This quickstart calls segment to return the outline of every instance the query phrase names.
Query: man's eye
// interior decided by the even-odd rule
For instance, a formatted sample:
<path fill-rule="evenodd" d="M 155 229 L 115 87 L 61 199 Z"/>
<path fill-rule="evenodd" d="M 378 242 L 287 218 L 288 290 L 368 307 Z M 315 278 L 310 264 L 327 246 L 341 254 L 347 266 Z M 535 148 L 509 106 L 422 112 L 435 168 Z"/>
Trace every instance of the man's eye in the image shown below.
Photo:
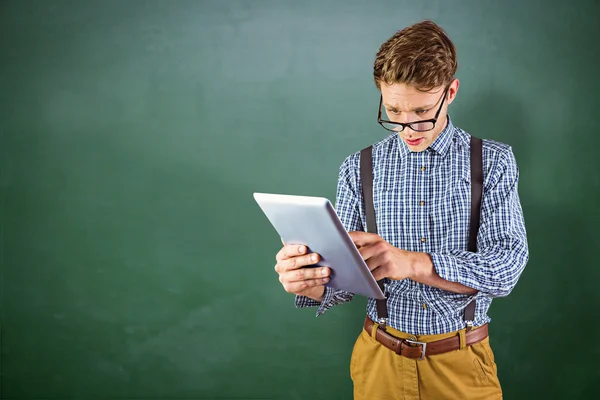
<path fill-rule="evenodd" d="M 416 110 L 416 114 L 419 115 L 425 114 L 428 110 Z"/>
<path fill-rule="evenodd" d="M 399 114 L 399 111 L 394 109 L 388 109 L 387 111 L 388 113 L 396 115 Z"/>

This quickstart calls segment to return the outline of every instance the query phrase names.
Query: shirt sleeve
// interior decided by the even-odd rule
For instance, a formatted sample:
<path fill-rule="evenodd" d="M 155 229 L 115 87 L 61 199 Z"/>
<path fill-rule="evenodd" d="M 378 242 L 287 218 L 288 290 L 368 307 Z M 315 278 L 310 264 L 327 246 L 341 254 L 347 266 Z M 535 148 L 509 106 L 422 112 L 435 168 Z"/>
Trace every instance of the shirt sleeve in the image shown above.
<path fill-rule="evenodd" d="M 357 153 L 347 158 L 340 167 L 337 188 L 335 209 L 337 214 L 345 228 L 348 232 L 352 231 L 363 230 L 360 213 L 360 205 L 362 201 L 362 196 L 358 194 L 360 190 L 356 173 L 358 170 L 358 163 L 359 157 Z M 318 307 L 317 316 L 319 316 L 329 309 L 337 305 L 351 301 L 354 294 L 346 291 L 325 287 L 324 297 L 320 303 L 305 296 L 296 296 L 295 301 L 295 306 L 299 308 L 306 307 Z"/>
<path fill-rule="evenodd" d="M 452 250 L 445 254 L 430 253 L 434 267 L 439 276 L 448 281 L 460 283 L 490 297 L 498 297 L 507 296 L 514 288 L 528 260 L 528 247 L 523 215 L 518 193 L 518 167 L 510 147 L 499 159 L 497 166 L 491 170 L 489 182 L 490 188 L 483 193 L 480 226 L 477 238 L 478 253 L 464 251 Z"/>

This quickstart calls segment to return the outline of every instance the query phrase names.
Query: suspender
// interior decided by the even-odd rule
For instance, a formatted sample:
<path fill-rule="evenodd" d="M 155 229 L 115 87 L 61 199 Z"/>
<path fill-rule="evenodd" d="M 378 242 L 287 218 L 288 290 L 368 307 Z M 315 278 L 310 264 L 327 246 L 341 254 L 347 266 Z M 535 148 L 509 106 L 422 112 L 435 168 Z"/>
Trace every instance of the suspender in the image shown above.
<path fill-rule="evenodd" d="M 361 151 L 360 164 L 360 169 L 364 202 L 367 225 L 367 232 L 378 234 L 373 199 L 373 187 L 372 164 L 372 146 L 369 147 Z M 388 316 L 386 300 L 376 299 L 376 305 L 378 317 L 378 321 L 380 325 L 385 326 Z M 387 294 L 384 287 L 385 278 L 378 281 L 377 283 L 387 299 Z"/>
<path fill-rule="evenodd" d="M 482 139 L 471 137 L 470 151 L 471 165 L 471 207 L 468 251 L 473 252 L 477 252 L 477 233 L 479 228 L 483 180 L 482 149 Z M 376 223 L 373 196 L 372 151 L 372 145 L 361 151 L 360 162 L 360 170 L 366 219 L 366 231 L 370 233 L 378 233 Z M 379 325 L 385 327 L 388 318 L 387 305 L 387 300 L 376 300 L 376 305 Z M 467 330 L 471 330 L 475 316 L 476 301 L 472 300 L 466 307 L 464 311 L 464 320 L 467 326 Z M 377 282 L 382 290 L 387 295 L 384 290 L 384 286 L 385 278 Z"/>
<path fill-rule="evenodd" d="M 473 252 L 477 252 L 477 233 L 479 229 L 480 221 L 480 214 L 482 197 L 483 177 L 482 144 L 482 139 L 471 137 L 470 151 L 471 175 L 471 205 L 470 220 L 469 243 L 468 251 Z M 472 300 L 466 307 L 464 313 L 464 320 L 467 326 L 467 330 L 471 330 L 475 316 L 476 301 Z"/>

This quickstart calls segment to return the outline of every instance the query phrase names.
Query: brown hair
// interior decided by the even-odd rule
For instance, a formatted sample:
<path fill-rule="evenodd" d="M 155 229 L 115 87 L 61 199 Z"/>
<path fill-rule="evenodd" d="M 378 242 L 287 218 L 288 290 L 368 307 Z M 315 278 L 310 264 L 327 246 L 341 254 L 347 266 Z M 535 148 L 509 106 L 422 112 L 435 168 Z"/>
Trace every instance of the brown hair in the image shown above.
<path fill-rule="evenodd" d="M 382 81 L 387 84 L 402 83 L 412 86 L 421 91 L 427 91 L 440 86 L 449 84 L 454 78 L 457 68 L 456 48 L 443 29 L 433 22 L 427 20 L 408 27 L 396 33 L 381 46 L 376 56 L 374 64 L 374 79 L 378 90 Z"/>

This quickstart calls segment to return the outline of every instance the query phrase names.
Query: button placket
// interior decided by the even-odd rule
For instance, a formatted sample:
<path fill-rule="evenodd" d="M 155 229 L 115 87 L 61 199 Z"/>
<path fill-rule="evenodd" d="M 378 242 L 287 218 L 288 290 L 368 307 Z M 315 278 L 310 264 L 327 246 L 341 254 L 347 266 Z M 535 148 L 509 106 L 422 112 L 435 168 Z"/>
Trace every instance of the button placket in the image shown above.
<path fill-rule="evenodd" d="M 422 221 L 427 221 L 427 211 L 425 207 L 427 194 L 429 193 L 429 184 L 430 184 L 427 171 L 429 166 L 431 154 L 426 151 L 420 154 L 420 171 L 421 171 L 419 180 L 420 184 L 419 191 L 416 193 L 418 202 L 418 206 L 417 206 L 420 217 L 419 232 L 420 237 L 418 239 L 420 242 L 422 250 L 423 246 L 426 242 L 426 240 L 428 225 Z"/>

